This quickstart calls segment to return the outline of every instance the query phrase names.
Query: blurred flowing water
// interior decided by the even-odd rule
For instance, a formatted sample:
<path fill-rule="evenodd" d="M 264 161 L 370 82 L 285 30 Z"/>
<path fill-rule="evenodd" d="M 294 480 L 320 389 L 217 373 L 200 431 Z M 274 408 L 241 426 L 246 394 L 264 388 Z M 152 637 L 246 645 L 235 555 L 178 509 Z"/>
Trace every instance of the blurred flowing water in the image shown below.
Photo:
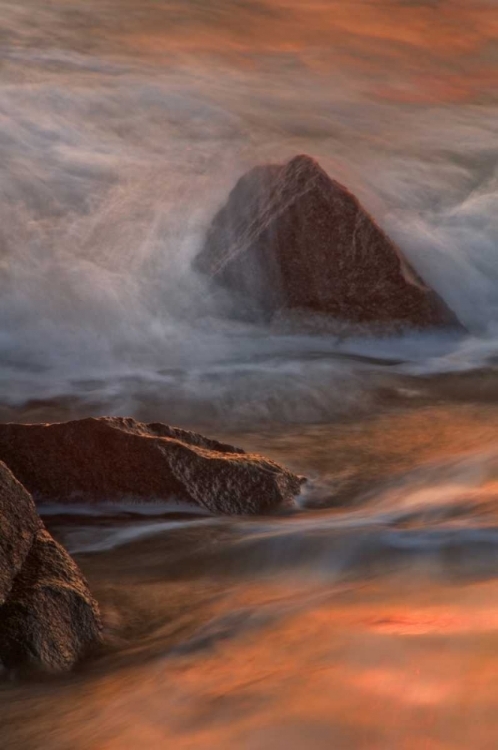
<path fill-rule="evenodd" d="M 197 428 L 273 457 L 311 479 L 293 514 L 267 519 L 214 519 L 173 507 L 103 509 L 100 515 L 54 507 L 45 521 L 75 554 L 103 608 L 107 635 L 106 652 L 66 681 L 0 684 L 0 737 L 8 750 L 133 750 L 138 746 L 188 748 L 497 748 L 497 525 L 498 277 L 497 164 L 498 19 L 494 0 L 75 0 L 0 0 L 0 420 L 42 421 L 118 413 Z M 282 161 L 306 152 L 356 194 L 466 325 L 468 335 L 418 334 L 380 340 L 341 337 L 242 324 L 222 317 L 225 301 L 190 269 L 210 220 L 241 173 L 259 163 Z"/>

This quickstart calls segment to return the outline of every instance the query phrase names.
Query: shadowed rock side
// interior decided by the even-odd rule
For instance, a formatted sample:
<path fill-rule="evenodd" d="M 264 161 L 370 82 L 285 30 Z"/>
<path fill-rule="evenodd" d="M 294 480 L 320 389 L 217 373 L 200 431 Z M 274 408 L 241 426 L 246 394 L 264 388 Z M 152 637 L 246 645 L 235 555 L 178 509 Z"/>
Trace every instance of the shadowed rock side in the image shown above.
<path fill-rule="evenodd" d="M 250 312 L 269 317 L 282 310 L 301 310 L 329 315 L 338 320 L 358 324 L 382 324 L 388 328 L 414 327 L 421 329 L 436 326 L 462 327 L 456 317 L 439 296 L 425 285 L 391 241 L 348 190 L 330 178 L 312 158 L 298 155 L 287 164 L 256 167 L 240 179 L 231 193 L 227 203 L 214 218 L 202 250 L 195 262 L 197 268 L 236 294 L 240 305 L 246 304 Z"/>
<path fill-rule="evenodd" d="M 77 566 L 68 554 L 47 532 L 37 514 L 33 499 L 21 484 L 17 482 L 4 464 L 0 463 L 0 580 L 2 587 L 0 603 L 0 661 L 7 668 L 33 668 L 53 672 L 66 671 L 101 640 L 101 623 L 98 609 Z"/>
<path fill-rule="evenodd" d="M 143 424 L 132 419 L 118 418 L 93 418 L 64 423 L 23 425 L 0 424 L 0 457 L 33 494 L 36 501 L 87 502 L 135 500 L 148 501 L 171 498 L 196 505 L 213 513 L 234 514 L 255 514 L 268 512 L 291 502 L 293 497 L 299 493 L 302 480 L 275 463 L 260 456 L 247 454 L 241 450 L 198 435 L 161 424 Z"/>
<path fill-rule="evenodd" d="M 66 551 L 50 535 L 44 528 L 40 528 L 26 560 L 0 613 L 0 658 L 6 667 L 32 667 L 54 672 L 67 671 L 101 640 L 101 627 L 98 606 L 89 591 L 87 585 L 78 568 Z"/>
<path fill-rule="evenodd" d="M 32 497 L 15 478 L 5 465 L 0 462 L 0 607 L 3 605 L 16 577 L 25 561 L 32 546 L 35 535 L 41 524 Z"/>

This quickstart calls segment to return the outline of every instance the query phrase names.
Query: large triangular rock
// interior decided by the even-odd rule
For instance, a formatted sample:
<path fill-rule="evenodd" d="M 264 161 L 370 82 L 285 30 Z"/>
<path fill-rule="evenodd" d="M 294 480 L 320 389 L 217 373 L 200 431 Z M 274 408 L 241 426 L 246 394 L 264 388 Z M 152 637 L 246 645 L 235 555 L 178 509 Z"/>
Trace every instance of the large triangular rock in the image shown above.
<path fill-rule="evenodd" d="M 231 193 L 226 204 L 214 218 L 202 250 L 195 262 L 197 268 L 234 293 L 240 306 L 257 315 L 262 313 L 269 317 L 282 310 L 301 310 L 325 314 L 338 320 L 358 324 L 382 324 L 388 329 L 408 327 L 423 329 L 435 326 L 461 327 L 458 320 L 441 298 L 422 281 L 397 248 L 349 191 L 326 174 L 316 161 L 306 156 L 297 156 L 287 164 L 256 167 L 240 179 Z"/>

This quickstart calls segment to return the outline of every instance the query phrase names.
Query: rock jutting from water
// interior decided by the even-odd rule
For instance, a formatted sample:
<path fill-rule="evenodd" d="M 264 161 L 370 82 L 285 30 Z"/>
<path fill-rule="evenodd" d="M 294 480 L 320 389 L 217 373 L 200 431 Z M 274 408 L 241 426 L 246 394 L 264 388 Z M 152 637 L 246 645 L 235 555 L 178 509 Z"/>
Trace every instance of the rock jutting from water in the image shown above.
<path fill-rule="evenodd" d="M 86 418 L 85 419 L 56 424 L 0 424 L 0 457 L 33 495 L 36 502 L 120 502 L 129 500 L 147 502 L 172 499 L 192 504 L 211 513 L 228 514 L 263 514 L 291 504 L 295 496 L 299 494 L 303 479 L 268 459 L 190 432 L 159 423 L 144 424 L 129 418 Z"/>
<path fill-rule="evenodd" d="M 398 249 L 360 204 L 356 197 L 343 186 L 329 177 L 316 161 L 307 156 L 297 156 L 284 165 L 257 166 L 238 180 L 225 205 L 212 220 L 204 246 L 195 261 L 195 267 L 237 296 L 237 307 L 250 316 L 272 318 L 283 311 L 297 311 L 324 314 L 336 320 L 360 326 L 373 325 L 387 332 L 405 328 L 462 327 L 455 315 L 438 295 L 423 282 Z"/>
<path fill-rule="evenodd" d="M 14 477 L 5 464 L 0 462 L 0 662 L 8 669 L 28 668 L 52 672 L 67 671 L 100 642 L 102 629 L 99 610 L 78 567 L 66 551 L 48 533 L 38 515 L 31 495 Z"/>
<path fill-rule="evenodd" d="M 41 523 L 32 498 L 26 490 L 15 478 L 5 465 L 0 461 L 0 607 L 2 607 L 12 587 L 14 581 L 26 559 Z"/>

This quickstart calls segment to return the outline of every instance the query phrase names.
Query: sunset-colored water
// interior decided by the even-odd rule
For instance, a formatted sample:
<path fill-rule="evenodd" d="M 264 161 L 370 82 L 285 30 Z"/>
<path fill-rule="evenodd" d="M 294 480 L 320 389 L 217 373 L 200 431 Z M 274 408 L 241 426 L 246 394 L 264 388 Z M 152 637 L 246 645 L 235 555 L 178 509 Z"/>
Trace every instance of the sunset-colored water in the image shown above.
<path fill-rule="evenodd" d="M 0 0 L 0 420 L 53 421 L 92 415 L 126 415 L 194 428 L 273 458 L 309 479 L 292 512 L 262 519 L 214 518 L 174 507 L 46 508 L 45 522 L 79 562 L 103 611 L 106 649 L 68 678 L 0 681 L 0 746 L 10 750 L 80 750 L 191 749 L 495 750 L 498 745 L 498 567 L 498 230 L 497 215 L 498 71 L 498 11 L 495 0 L 111 0 Z M 416 333 L 382 339 L 338 336 L 282 324 L 250 324 L 226 317 L 222 298 L 191 266 L 213 216 L 240 175 L 258 163 L 282 163 L 300 152 L 309 154 L 355 194 L 465 325 L 465 333 Z"/>

